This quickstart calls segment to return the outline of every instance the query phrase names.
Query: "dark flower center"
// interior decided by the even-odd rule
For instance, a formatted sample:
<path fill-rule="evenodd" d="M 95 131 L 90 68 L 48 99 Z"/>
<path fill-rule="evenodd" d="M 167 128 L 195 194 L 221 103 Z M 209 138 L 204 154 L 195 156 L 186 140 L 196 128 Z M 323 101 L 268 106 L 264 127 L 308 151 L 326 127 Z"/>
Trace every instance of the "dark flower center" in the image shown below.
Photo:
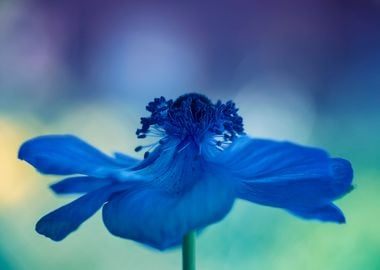
<path fill-rule="evenodd" d="M 181 96 L 175 100 L 172 106 L 171 110 L 180 109 L 184 107 L 187 108 L 190 106 L 189 108 L 193 115 L 192 115 L 194 120 L 199 121 L 198 116 L 201 116 L 194 114 L 201 108 L 206 109 L 203 111 L 199 113 L 203 114 L 206 113 L 207 109 L 212 107 L 213 105 L 209 99 L 205 96 L 200 94 L 193 93 L 187 94 Z"/>
<path fill-rule="evenodd" d="M 206 134 L 212 134 L 216 145 L 220 147 L 225 143 L 231 142 L 236 136 L 244 133 L 243 120 L 237 113 L 238 109 L 231 100 L 224 104 L 219 100 L 215 105 L 205 96 L 197 93 L 189 93 L 181 96 L 174 101 L 165 99 L 164 97 L 156 98 L 145 107 L 151 113 L 150 117 L 145 117 L 141 118 L 142 127 L 136 131 L 138 138 L 144 138 L 150 135 L 158 136 L 162 137 L 159 143 L 164 143 L 170 137 L 176 137 L 182 141 L 188 140 L 200 145 Z M 142 150 L 142 147 L 137 147 L 136 151 Z"/>

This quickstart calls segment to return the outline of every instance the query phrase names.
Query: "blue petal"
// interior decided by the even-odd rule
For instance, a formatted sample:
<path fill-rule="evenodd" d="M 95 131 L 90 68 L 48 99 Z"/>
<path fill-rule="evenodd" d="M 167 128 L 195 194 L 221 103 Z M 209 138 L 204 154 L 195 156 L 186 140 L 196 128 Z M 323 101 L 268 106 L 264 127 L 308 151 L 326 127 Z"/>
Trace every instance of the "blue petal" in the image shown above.
<path fill-rule="evenodd" d="M 87 194 L 72 202 L 59 208 L 43 217 L 36 223 L 36 231 L 41 234 L 55 241 L 59 241 L 65 238 L 69 234 L 77 229 L 81 224 L 95 213 L 110 197 L 114 193 L 126 188 L 126 185 L 114 185 L 102 188 Z"/>
<path fill-rule="evenodd" d="M 268 175 L 264 178 L 241 179 L 241 197 L 261 204 L 277 207 L 285 208 L 300 207 L 304 207 L 324 204 L 340 197 L 351 190 L 351 177 L 341 179 L 339 175 L 334 174 L 332 167 L 330 167 L 323 173 L 322 171 L 317 174 L 313 173 L 304 169 L 298 175 L 293 172 L 288 176 L 284 170 L 282 173 L 274 172 L 273 175 Z M 327 159 L 331 166 L 340 163 L 344 160 L 338 159 Z M 349 166 L 346 170 L 351 170 Z M 347 164 L 345 160 L 343 164 Z"/>
<path fill-rule="evenodd" d="M 70 135 L 49 135 L 35 138 L 25 142 L 20 148 L 18 157 L 34 166 L 36 169 L 42 173 L 49 174 L 68 175 L 73 174 L 82 174 L 99 177 L 105 177 L 115 170 L 126 167 L 116 159 L 111 158 L 80 139 Z"/>
<path fill-rule="evenodd" d="M 118 152 L 117 152 L 113 154 L 115 155 L 114 156 L 117 162 L 118 162 L 125 167 L 130 167 L 135 165 L 139 163 L 141 161 L 139 160 L 122 153 Z"/>
<path fill-rule="evenodd" d="M 97 178 L 84 176 L 81 176 L 77 177 L 73 177 L 64 179 L 58 182 L 51 185 L 50 184 L 50 188 L 56 193 L 59 194 L 82 193 L 87 193 L 95 190 L 105 186 L 111 184 L 113 181 L 109 179 Z"/>
<path fill-rule="evenodd" d="M 311 218 L 312 212 L 316 209 L 321 209 L 332 201 L 348 193 L 352 188 L 352 179 L 353 175 L 350 163 L 344 159 L 330 158 L 325 151 L 315 148 L 305 147 L 286 142 L 278 142 L 267 140 L 257 140 L 244 137 L 239 140 L 222 154 L 218 161 L 224 164 L 240 182 L 239 197 L 257 203 L 269 206 L 282 208 L 296 212 L 301 216 L 304 210 L 309 210 L 303 215 L 306 219 L 308 213 L 310 218 L 326 219 L 317 213 Z"/>
<path fill-rule="evenodd" d="M 214 177 L 204 177 L 193 186 L 193 188 L 182 194 L 174 194 L 158 188 L 152 185 L 145 184 L 115 196 L 103 207 L 103 220 L 105 225 L 112 234 L 139 242 L 161 250 L 174 247 L 180 244 L 183 236 L 191 230 L 198 230 L 212 223 L 219 221 L 228 213 L 232 206 L 235 194 L 228 181 L 220 176 Z"/>
<path fill-rule="evenodd" d="M 340 209 L 335 205 L 331 203 L 329 204 L 313 208 L 303 209 L 294 210 L 294 211 L 290 210 L 291 213 L 306 219 L 315 219 L 323 221 L 333 222 L 340 223 L 345 223 L 345 219 L 344 215 Z"/>

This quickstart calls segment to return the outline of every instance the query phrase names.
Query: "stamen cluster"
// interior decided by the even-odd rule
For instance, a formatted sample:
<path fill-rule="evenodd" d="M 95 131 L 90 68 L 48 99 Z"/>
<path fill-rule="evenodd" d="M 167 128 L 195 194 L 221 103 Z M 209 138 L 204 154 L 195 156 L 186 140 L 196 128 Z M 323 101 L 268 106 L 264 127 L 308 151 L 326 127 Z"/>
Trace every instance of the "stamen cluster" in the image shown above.
<path fill-rule="evenodd" d="M 161 137 L 160 143 L 165 143 L 168 137 L 173 136 L 182 140 L 190 140 L 198 144 L 202 141 L 206 134 L 212 132 L 214 135 L 216 145 L 220 146 L 225 143 L 230 143 L 235 137 L 244 133 L 243 120 L 238 114 L 238 109 L 231 100 L 224 104 L 219 100 L 215 105 L 206 97 L 200 94 L 191 93 L 181 96 L 173 102 L 173 100 L 166 100 L 164 97 L 156 98 L 145 107 L 152 114 L 148 117 L 142 117 L 141 120 L 142 127 L 136 131 L 138 138 L 145 138 L 150 135 Z M 136 151 L 142 150 L 142 147 L 137 147 Z"/>

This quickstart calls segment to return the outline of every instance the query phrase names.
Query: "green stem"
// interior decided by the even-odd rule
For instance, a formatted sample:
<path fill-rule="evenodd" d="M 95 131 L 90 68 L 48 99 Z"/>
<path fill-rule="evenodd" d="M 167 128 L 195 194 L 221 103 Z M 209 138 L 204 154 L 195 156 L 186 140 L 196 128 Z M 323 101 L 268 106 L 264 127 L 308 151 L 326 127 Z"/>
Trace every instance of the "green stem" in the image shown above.
<path fill-rule="evenodd" d="M 192 231 L 188 233 L 183 237 L 182 246 L 182 262 L 183 270 L 194 270 L 196 269 L 195 264 L 195 232 Z"/>

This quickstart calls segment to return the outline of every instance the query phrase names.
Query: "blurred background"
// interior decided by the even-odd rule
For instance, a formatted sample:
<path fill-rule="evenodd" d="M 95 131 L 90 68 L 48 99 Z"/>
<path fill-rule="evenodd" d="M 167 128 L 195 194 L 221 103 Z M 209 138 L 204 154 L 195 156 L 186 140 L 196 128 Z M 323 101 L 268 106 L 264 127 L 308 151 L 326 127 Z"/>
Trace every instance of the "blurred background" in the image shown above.
<path fill-rule="evenodd" d="M 199 269 L 293 269 L 346 269 L 380 269 L 380 182 L 380 0 L 368 0 L 208 1 L 64 1 L 2 0 L 0 4 L 0 270 L 37 269 L 142 269 L 181 269 L 180 249 L 161 253 L 110 235 L 103 226 L 99 213 L 82 225 L 78 231 L 58 244 L 34 232 L 35 222 L 43 215 L 76 197 L 56 197 L 47 186 L 60 178 L 42 176 L 25 163 L 17 160 L 17 149 L 23 141 L 33 136 L 55 133 L 69 133 L 78 135 L 108 153 L 118 150 L 137 156 L 132 150 L 138 143 L 134 133 L 148 101 L 163 95 L 170 99 L 187 92 L 201 92 L 215 99 L 235 99 L 244 117 L 247 132 L 253 136 L 289 140 L 328 149 L 332 155 L 344 157 L 352 161 L 355 172 L 355 191 L 337 202 L 346 214 L 347 225 L 325 224 L 300 220 L 282 211 L 239 201 L 229 216 L 218 224 L 208 227 L 198 239 L 197 262 Z"/>

